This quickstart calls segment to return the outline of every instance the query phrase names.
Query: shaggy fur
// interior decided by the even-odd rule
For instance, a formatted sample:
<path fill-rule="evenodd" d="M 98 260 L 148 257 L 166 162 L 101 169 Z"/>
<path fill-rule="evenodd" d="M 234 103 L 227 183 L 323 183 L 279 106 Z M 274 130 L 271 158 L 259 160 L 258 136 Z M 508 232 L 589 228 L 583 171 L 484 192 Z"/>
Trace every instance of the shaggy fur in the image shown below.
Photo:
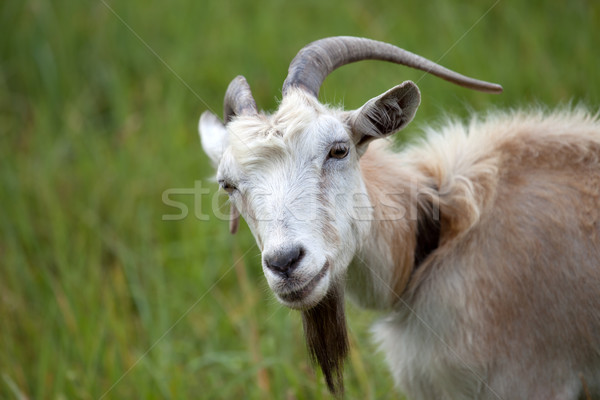
<path fill-rule="evenodd" d="M 329 389 L 334 395 L 339 396 L 344 393 L 343 374 L 343 364 L 349 349 L 344 308 L 343 288 L 339 284 L 334 286 L 323 300 L 313 308 L 301 311 L 305 337 L 309 353 L 313 361 L 319 365 L 323 372 Z"/>
<path fill-rule="evenodd" d="M 440 245 L 414 273 L 409 282 L 401 278 L 395 284 L 386 284 L 391 268 L 397 277 L 404 277 L 412 268 L 413 240 L 402 240 L 416 235 L 415 226 L 409 221 L 374 224 L 373 240 L 365 244 L 357 256 L 363 260 L 377 259 L 382 249 L 376 242 L 385 241 L 394 260 L 378 269 L 376 262 L 366 268 L 371 276 L 367 280 L 377 287 L 369 290 L 389 301 L 390 316 L 378 323 L 373 330 L 385 355 L 397 385 L 412 399 L 478 398 L 483 399 L 576 399 L 586 384 L 593 396 L 600 396 L 600 126 L 597 117 L 580 109 L 545 115 L 541 112 L 494 114 L 482 119 L 474 119 L 467 126 L 455 122 L 439 129 L 427 129 L 427 139 L 397 154 L 390 153 L 384 146 L 372 146 L 360 161 L 373 205 L 379 204 L 377 197 L 384 187 L 395 185 L 397 193 L 417 182 L 436 185 L 441 219 Z M 399 201 L 417 205 L 418 198 L 409 196 Z M 386 174 L 370 175 L 372 170 L 385 170 Z"/>

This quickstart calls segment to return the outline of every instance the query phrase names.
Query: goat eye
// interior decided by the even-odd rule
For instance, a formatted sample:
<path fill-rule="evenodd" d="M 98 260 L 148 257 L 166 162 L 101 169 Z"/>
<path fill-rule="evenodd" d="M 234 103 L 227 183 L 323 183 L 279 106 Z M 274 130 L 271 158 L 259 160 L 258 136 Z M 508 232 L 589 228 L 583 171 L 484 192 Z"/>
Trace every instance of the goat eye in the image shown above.
<path fill-rule="evenodd" d="M 226 191 L 230 195 L 233 191 L 237 189 L 234 185 L 229 182 L 225 180 L 219 180 L 218 182 L 222 189 Z"/>
<path fill-rule="evenodd" d="M 349 152 L 349 148 L 344 145 L 338 144 L 334 146 L 330 150 L 329 154 L 329 158 L 341 159 L 345 158 L 348 154 Z"/>

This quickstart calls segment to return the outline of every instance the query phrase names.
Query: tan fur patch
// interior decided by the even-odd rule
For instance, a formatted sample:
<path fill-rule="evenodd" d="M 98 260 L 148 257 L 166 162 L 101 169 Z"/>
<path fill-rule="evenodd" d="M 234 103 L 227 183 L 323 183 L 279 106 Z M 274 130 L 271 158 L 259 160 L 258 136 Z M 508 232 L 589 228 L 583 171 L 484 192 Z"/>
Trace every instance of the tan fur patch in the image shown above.
<path fill-rule="evenodd" d="M 485 121 L 474 120 L 466 127 L 460 123 L 450 124 L 440 131 L 428 131 L 428 140 L 394 154 L 384 140 L 371 144 L 360 161 L 368 193 L 375 210 L 374 234 L 386 242 L 392 256 L 394 268 L 393 278 L 395 295 L 402 295 L 412 274 L 415 230 L 415 219 L 410 209 L 418 203 L 418 193 L 427 193 L 432 184 L 439 188 L 438 202 L 442 218 L 441 247 L 450 246 L 466 234 L 494 207 L 502 206 L 497 193 L 498 187 L 511 188 L 531 184 L 530 180 L 523 180 L 522 176 L 537 170 L 553 175 L 552 179 L 556 184 L 571 188 L 579 195 L 575 200 L 579 206 L 578 220 L 581 228 L 591 235 L 597 235 L 599 223 L 600 176 L 595 172 L 600 170 L 600 140 L 598 122 L 583 110 L 572 112 L 557 113 L 546 115 L 541 112 L 506 114 L 488 116 Z M 390 221 L 386 213 L 394 207 L 405 211 L 405 218 Z M 390 193 L 399 193 L 394 204 L 390 204 Z M 420 271 L 419 276 L 427 274 Z"/>

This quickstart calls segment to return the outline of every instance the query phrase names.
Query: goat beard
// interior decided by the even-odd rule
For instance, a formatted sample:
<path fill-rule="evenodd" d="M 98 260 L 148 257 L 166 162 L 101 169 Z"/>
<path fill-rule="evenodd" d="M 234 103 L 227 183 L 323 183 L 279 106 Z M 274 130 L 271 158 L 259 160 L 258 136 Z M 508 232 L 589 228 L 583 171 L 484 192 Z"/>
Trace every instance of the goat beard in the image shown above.
<path fill-rule="evenodd" d="M 313 307 L 301 312 L 305 337 L 310 358 L 315 363 L 319 365 L 323 373 L 328 387 L 331 393 L 338 397 L 344 393 L 343 376 L 343 364 L 349 350 L 347 331 L 345 316 L 343 286 L 339 283 L 333 285 L 323 300 Z"/>

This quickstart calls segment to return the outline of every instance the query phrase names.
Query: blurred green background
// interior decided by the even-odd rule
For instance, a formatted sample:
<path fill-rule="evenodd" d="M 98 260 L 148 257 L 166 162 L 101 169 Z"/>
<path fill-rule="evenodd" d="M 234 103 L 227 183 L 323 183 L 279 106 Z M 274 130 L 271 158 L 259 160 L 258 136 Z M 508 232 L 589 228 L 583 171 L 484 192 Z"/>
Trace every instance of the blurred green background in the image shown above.
<path fill-rule="evenodd" d="M 418 81 L 424 101 L 407 134 L 418 135 L 420 127 L 447 114 L 465 117 L 471 112 L 539 105 L 550 107 L 582 103 L 597 111 L 600 101 L 600 2 L 579 0 L 564 2 L 507 0 L 479 1 L 418 0 L 396 1 L 244 1 L 216 0 L 130 1 L 6 0 L 0 3 L 0 356 L 0 398 L 30 399 L 194 399 L 309 399 L 330 398 L 321 377 L 311 369 L 305 352 L 299 315 L 276 304 L 262 276 L 259 253 L 245 225 L 237 236 L 230 237 L 226 223 L 213 216 L 213 207 L 223 203 L 210 179 L 213 173 L 197 139 L 197 120 L 202 110 L 211 109 L 221 114 L 223 92 L 234 75 L 246 75 L 260 108 L 271 110 L 276 106 L 289 61 L 307 42 L 330 35 L 358 35 L 391 42 L 465 74 L 503 84 L 504 95 L 478 94 L 404 67 L 369 61 L 344 67 L 328 78 L 321 92 L 321 100 L 353 108 L 406 79 Z M 369 338 L 369 325 L 378 315 L 348 306 L 353 349 L 346 368 L 347 398 L 374 399 L 398 398 L 382 358 Z M 164 192 L 190 210 L 186 219 L 163 219 L 179 210 L 163 201 Z"/>

